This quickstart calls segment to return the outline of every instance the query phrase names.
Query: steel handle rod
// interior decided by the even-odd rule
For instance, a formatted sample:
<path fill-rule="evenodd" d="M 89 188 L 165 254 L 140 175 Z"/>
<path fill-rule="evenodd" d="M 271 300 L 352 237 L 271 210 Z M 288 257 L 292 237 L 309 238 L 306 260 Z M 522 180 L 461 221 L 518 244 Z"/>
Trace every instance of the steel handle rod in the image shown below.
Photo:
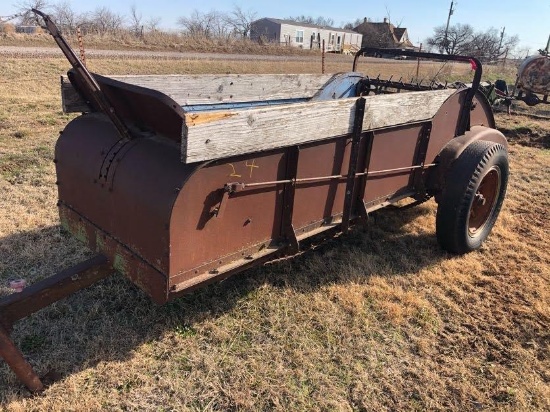
<path fill-rule="evenodd" d="M 328 176 L 323 176 L 306 178 L 288 179 L 272 181 L 248 183 L 227 183 L 227 187 L 237 186 L 242 189 L 256 187 L 273 185 L 291 183 L 303 183 L 327 180 L 333 180 L 347 178 L 347 175 L 332 175 Z M 437 163 L 430 163 L 432 164 L 409 166 L 397 168 L 381 170 L 360 172 L 355 173 L 355 177 L 375 175 L 420 169 L 426 169 L 432 167 L 437 166 Z"/>
<path fill-rule="evenodd" d="M 33 8 L 32 11 L 43 19 L 45 24 L 45 28 L 54 39 L 65 56 L 74 69 L 74 73 L 78 75 L 80 81 L 83 82 L 87 89 L 87 93 L 96 105 L 95 109 L 101 110 L 104 114 L 108 116 L 115 126 L 122 137 L 126 139 L 131 139 L 132 137 L 128 128 L 110 103 L 97 82 L 69 45 L 57 27 L 48 15 L 38 10 Z"/>

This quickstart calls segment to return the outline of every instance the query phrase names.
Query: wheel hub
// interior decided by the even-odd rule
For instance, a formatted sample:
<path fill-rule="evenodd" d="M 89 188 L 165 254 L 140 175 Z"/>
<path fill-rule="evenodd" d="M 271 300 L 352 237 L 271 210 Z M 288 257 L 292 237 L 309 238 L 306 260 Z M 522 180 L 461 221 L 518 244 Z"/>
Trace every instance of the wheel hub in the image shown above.
<path fill-rule="evenodd" d="M 481 181 L 477 189 L 470 209 L 468 221 L 468 231 L 470 236 L 475 236 L 482 231 L 481 230 L 490 218 L 492 215 L 497 202 L 498 196 L 500 189 L 500 169 L 494 165 L 485 175 Z"/>

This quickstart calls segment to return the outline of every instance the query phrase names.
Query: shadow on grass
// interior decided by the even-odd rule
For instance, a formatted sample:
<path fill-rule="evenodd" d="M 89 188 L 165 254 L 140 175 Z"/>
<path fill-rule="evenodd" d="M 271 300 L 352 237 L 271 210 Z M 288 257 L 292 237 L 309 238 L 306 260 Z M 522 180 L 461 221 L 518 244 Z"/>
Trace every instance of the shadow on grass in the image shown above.
<path fill-rule="evenodd" d="M 290 289 L 296 293 L 309 294 L 327 285 L 368 282 L 370 276 L 413 275 L 424 268 L 435 264 L 447 256 L 437 244 L 433 230 L 421 230 L 417 234 L 404 227 L 416 218 L 427 218 L 433 212 L 430 208 L 423 206 L 407 210 L 382 210 L 372 215 L 368 225 L 347 235 L 326 241 L 315 249 L 296 257 L 245 271 L 226 280 L 200 289 L 163 306 L 156 306 L 143 292 L 122 276 L 112 276 L 47 308 L 16 325 L 13 338 L 41 375 L 53 371 L 59 380 L 102 362 L 127 360 L 132 357 L 133 350 L 144 343 L 155 343 L 168 331 L 186 338 L 197 334 L 196 329 L 205 321 L 218 318 L 234 309 L 243 299 L 252 298 L 255 291 L 265 285 L 281 289 Z M 29 238 L 48 243 L 52 235 L 58 236 L 59 228 L 46 228 L 36 232 L 14 235 L 0 240 L 0 245 L 25 243 Z M 0 364 L 0 380 L 9 383 L 0 387 L 0 402 L 17 391 L 19 396 L 27 393 L 4 364 Z M 41 260 L 63 261 L 63 249 L 43 245 Z M 29 262 L 11 263 L 19 267 L 41 266 L 36 259 L 29 257 Z M 72 246 L 65 253 L 72 253 Z"/>

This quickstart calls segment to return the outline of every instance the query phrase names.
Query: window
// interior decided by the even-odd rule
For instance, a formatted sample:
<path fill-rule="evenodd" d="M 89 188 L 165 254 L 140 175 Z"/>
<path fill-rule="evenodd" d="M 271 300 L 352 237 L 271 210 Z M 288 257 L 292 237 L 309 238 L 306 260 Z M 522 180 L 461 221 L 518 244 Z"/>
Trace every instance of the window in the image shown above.
<path fill-rule="evenodd" d="M 296 43 L 303 43 L 304 35 L 304 31 L 302 30 L 297 30 L 296 33 Z"/>

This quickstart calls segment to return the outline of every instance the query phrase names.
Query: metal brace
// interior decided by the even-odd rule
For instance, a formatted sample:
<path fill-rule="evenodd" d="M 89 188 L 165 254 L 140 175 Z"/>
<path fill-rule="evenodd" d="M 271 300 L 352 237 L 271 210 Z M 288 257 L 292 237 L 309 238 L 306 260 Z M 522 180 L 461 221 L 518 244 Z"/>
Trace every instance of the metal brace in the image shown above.
<path fill-rule="evenodd" d="M 359 152 L 360 143 L 363 126 L 366 100 L 364 97 L 360 97 L 356 103 L 355 115 L 353 128 L 351 149 L 349 165 L 346 186 L 344 201 L 344 207 L 342 219 L 342 231 L 344 232 L 348 231 L 350 224 L 350 220 L 352 212 L 355 188 L 355 181 Z"/>
<path fill-rule="evenodd" d="M 242 190 L 245 188 L 245 184 L 236 182 L 234 183 L 228 183 L 224 185 L 222 197 L 218 205 L 212 210 L 211 215 L 214 217 L 219 217 L 221 218 L 225 210 L 229 197 L 229 195 Z"/>

